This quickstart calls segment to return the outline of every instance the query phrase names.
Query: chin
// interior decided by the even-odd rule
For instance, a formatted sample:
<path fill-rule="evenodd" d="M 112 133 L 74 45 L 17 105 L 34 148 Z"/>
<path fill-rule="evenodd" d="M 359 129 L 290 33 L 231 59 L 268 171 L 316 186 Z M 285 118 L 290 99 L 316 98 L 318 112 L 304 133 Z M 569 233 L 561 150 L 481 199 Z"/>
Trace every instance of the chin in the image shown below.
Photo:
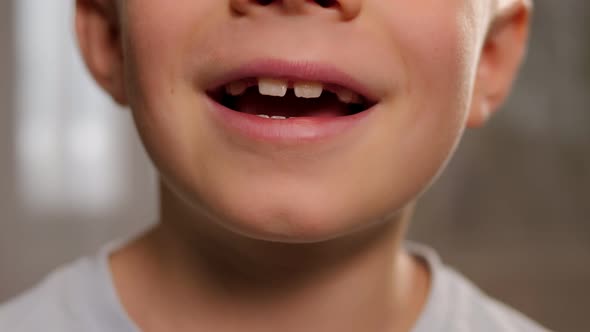
<path fill-rule="evenodd" d="M 351 231 L 355 227 L 350 220 L 346 220 L 341 212 L 317 202 L 309 205 L 302 201 L 292 200 L 288 202 L 275 201 L 271 204 L 254 206 L 228 203 L 225 209 L 219 211 L 222 216 L 220 225 L 233 232 L 250 238 L 273 242 L 296 243 L 309 243 L 326 241 L 343 235 Z"/>
<path fill-rule="evenodd" d="M 304 195 L 286 194 L 288 190 L 284 190 L 279 194 L 275 194 L 275 200 L 266 200 L 256 199 L 256 194 L 241 195 L 237 193 L 225 196 L 225 200 L 211 200 L 209 204 L 202 202 L 210 214 L 214 216 L 217 224 L 235 234 L 249 238 L 263 241 L 300 244 L 325 242 L 359 233 L 366 229 L 380 225 L 392 219 L 403 208 L 395 208 L 401 201 L 396 202 L 391 200 L 379 199 L 365 200 L 359 199 L 357 192 L 335 194 L 334 192 L 321 192 L 310 190 Z"/>
<path fill-rule="evenodd" d="M 238 235 L 253 239 L 272 242 L 293 243 L 314 243 L 327 241 L 353 233 L 368 226 L 374 218 L 370 216 L 362 209 L 343 198 L 325 194 L 321 195 L 310 190 L 306 195 L 297 195 L 284 189 L 273 195 L 274 199 L 263 199 L 269 195 L 261 195 L 255 192 L 225 192 L 220 200 L 217 196 L 202 197 L 200 201 L 194 203 L 200 207 L 199 211 L 205 211 L 211 220 L 224 229 Z M 330 200 L 324 199 L 331 196 Z"/>

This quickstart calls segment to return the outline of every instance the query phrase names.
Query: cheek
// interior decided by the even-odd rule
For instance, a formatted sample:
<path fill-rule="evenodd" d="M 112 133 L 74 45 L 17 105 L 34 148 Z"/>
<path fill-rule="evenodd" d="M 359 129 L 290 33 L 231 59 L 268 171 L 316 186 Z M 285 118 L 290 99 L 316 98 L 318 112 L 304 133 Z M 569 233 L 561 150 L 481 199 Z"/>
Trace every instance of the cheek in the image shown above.
<path fill-rule="evenodd" d="M 402 58 L 403 65 L 406 72 L 405 93 L 413 97 L 427 97 L 432 101 L 445 102 L 439 107 L 451 109 L 464 112 L 472 83 L 474 70 L 475 31 L 467 19 L 469 11 L 464 1 L 452 0 L 448 1 L 428 0 L 417 0 L 396 5 L 395 11 L 402 14 L 388 20 L 389 29 L 393 32 L 395 40 Z"/>
<path fill-rule="evenodd" d="M 413 45 L 405 48 L 405 63 L 408 70 L 405 95 L 405 101 L 409 104 L 402 108 L 408 113 L 402 115 L 406 117 L 405 122 L 414 124 L 416 139 L 423 142 L 425 147 L 438 148 L 439 152 L 449 154 L 449 149 L 453 149 L 463 131 L 473 86 L 473 70 L 469 60 L 470 56 L 465 50 L 460 29 L 450 23 L 442 25 L 434 25 L 420 33 L 416 32 L 408 34 L 402 42 Z M 438 142 L 438 147 L 432 142 Z M 448 149 L 443 149 L 446 144 Z"/>
<path fill-rule="evenodd" d="M 425 130 L 435 130 L 439 136 L 446 133 L 451 136 L 456 136 L 463 127 L 472 91 L 476 66 L 476 32 L 472 19 L 473 15 L 467 1 L 461 0 L 441 1 L 437 0 L 417 0 L 413 1 L 397 1 L 392 9 L 396 17 L 389 17 L 387 23 L 398 47 L 405 73 L 402 92 L 408 105 L 404 105 L 406 120 Z"/>
<path fill-rule="evenodd" d="M 438 0 L 390 1 L 387 10 L 381 10 L 382 26 L 386 26 L 394 53 L 400 60 L 396 65 L 400 66 L 403 73 L 399 85 L 399 90 L 388 104 L 391 111 L 388 115 L 390 125 L 380 134 L 379 141 L 396 142 L 396 150 L 387 163 L 397 168 L 393 173 L 406 174 L 424 188 L 444 166 L 458 142 L 463 131 L 473 86 L 476 58 L 475 33 L 467 19 L 469 11 L 464 1 L 454 0 L 442 1 Z M 399 166 L 399 156 L 404 156 L 404 162 L 414 166 L 410 169 Z"/>
<path fill-rule="evenodd" d="M 203 135 L 205 128 L 198 128 L 202 122 L 197 119 L 198 115 L 195 111 L 196 97 L 186 79 L 183 65 L 189 43 L 199 32 L 197 26 L 203 28 L 207 23 L 207 19 L 215 16 L 216 1 L 176 1 L 174 7 L 160 0 L 129 0 L 124 2 L 122 10 L 123 22 L 123 38 L 126 86 L 130 104 L 138 131 L 150 156 L 163 173 L 183 173 L 180 167 L 195 168 L 194 161 L 190 159 L 186 151 L 198 149 L 191 142 L 202 142 L 206 138 L 197 136 Z"/>
<path fill-rule="evenodd" d="M 185 52 L 185 46 L 196 22 L 200 22 L 199 17 L 204 15 L 207 9 L 205 5 L 200 3 L 207 3 L 211 1 L 179 1 L 174 6 L 166 5 L 163 1 L 153 0 L 130 0 L 125 2 L 122 12 L 124 18 L 123 31 L 123 44 L 127 82 L 131 95 L 137 102 L 150 103 L 170 99 L 165 95 L 176 93 L 178 79 L 181 74 L 182 56 Z"/>

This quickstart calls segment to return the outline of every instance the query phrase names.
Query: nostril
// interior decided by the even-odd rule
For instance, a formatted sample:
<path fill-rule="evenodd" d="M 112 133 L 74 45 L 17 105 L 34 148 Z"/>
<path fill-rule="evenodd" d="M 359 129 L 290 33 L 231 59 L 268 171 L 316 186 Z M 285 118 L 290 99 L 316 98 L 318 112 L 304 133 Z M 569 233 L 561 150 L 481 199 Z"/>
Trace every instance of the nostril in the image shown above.
<path fill-rule="evenodd" d="M 230 4 L 232 13 L 237 16 L 242 16 L 257 12 L 257 8 L 266 7 L 282 7 L 282 11 L 285 13 L 300 15 L 316 12 L 312 7 L 328 9 L 331 12 L 340 12 L 342 20 L 347 21 L 353 20 L 360 14 L 362 5 L 362 0 L 230 0 Z"/>
<path fill-rule="evenodd" d="M 338 0 L 313 0 L 316 4 L 324 8 L 330 8 L 334 7 L 338 4 Z M 255 0 L 254 2 L 258 4 L 259 5 L 266 6 L 271 4 L 277 0 Z"/>
<path fill-rule="evenodd" d="M 335 0 L 315 0 L 315 3 L 324 8 L 331 8 L 337 5 L 339 1 Z"/>

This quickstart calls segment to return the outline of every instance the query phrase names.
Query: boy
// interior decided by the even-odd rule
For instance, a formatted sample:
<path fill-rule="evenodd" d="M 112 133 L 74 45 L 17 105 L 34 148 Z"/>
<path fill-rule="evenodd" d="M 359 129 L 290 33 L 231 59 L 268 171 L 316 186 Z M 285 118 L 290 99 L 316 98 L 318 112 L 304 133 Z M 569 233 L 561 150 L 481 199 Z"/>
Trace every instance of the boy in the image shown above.
<path fill-rule="evenodd" d="M 531 4 L 524 0 L 210 0 L 165 2 L 158 0 L 77 0 L 76 27 L 83 56 L 96 81 L 118 102 L 131 107 L 140 136 L 160 175 L 161 211 L 159 224 L 137 239 L 104 248 L 97 257 L 81 260 L 55 272 L 36 288 L 0 309 L 0 331 L 154 331 L 380 331 L 545 331 L 542 327 L 489 298 L 440 262 L 430 249 L 402 241 L 416 199 L 436 177 L 452 153 L 465 127 L 481 127 L 506 97 L 525 50 Z"/>

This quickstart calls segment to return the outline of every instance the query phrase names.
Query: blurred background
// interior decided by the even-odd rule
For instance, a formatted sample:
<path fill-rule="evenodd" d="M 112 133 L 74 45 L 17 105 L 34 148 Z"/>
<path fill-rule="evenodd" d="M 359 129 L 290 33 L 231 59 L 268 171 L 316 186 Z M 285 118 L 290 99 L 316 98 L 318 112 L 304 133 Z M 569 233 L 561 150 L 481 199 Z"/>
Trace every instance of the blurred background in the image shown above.
<path fill-rule="evenodd" d="M 423 198 L 410 232 L 411 239 L 427 243 L 438 250 L 446 262 L 458 269 L 486 291 L 556 331 L 590 331 L 590 144 L 590 2 L 586 0 L 536 0 L 536 10 L 529 57 L 510 101 L 485 130 L 469 131 L 447 171 Z M 157 203 L 155 174 L 138 140 L 129 112 L 114 105 L 91 81 L 81 63 L 73 39 L 71 1 L 3 0 L 0 6 L 0 303 L 33 285 L 56 266 L 93 251 L 107 241 L 136 233 L 156 221 Z"/>

